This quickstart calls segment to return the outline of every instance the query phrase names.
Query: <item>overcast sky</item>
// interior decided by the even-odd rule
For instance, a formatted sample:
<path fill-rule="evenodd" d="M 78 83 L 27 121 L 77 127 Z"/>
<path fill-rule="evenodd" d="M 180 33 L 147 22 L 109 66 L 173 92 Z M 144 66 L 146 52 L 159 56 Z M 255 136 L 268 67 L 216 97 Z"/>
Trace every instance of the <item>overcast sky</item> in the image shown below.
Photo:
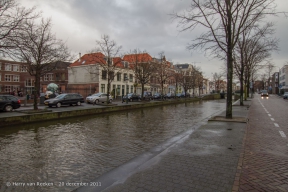
<path fill-rule="evenodd" d="M 84 54 L 96 47 L 95 41 L 101 39 L 101 35 L 105 34 L 110 36 L 117 44 L 122 46 L 122 53 L 124 54 L 136 48 L 142 51 L 146 51 L 153 57 L 158 57 L 158 53 L 164 51 L 166 58 L 175 64 L 180 63 L 188 63 L 200 66 L 206 77 L 210 77 L 212 72 L 220 72 L 223 62 L 204 55 L 204 53 L 197 51 L 192 52 L 186 49 L 188 43 L 201 33 L 199 30 L 180 32 L 180 28 L 177 28 L 177 22 L 172 20 L 169 14 L 184 11 L 190 4 L 191 0 L 107 0 L 18 0 L 20 4 L 26 7 L 36 6 L 38 10 L 43 12 L 43 17 L 52 17 L 53 31 L 59 39 L 66 41 L 71 52 Z M 275 35 L 280 41 L 279 45 L 280 51 L 273 53 L 272 62 L 278 68 L 283 66 L 288 60 L 288 19 L 281 15 L 270 19 L 276 23 L 277 29 Z M 277 11 L 288 11 L 288 0 L 275 0 L 278 6 Z"/>

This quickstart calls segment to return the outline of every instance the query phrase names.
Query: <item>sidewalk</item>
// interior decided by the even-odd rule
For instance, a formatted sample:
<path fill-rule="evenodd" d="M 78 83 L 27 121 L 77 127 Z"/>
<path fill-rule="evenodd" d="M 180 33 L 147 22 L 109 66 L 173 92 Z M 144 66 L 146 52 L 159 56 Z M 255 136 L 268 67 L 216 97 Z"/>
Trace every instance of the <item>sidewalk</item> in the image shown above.
<path fill-rule="evenodd" d="M 146 153 L 109 172 L 92 181 L 99 184 L 98 187 L 81 187 L 74 191 L 80 192 L 101 191 L 113 192 L 120 191 L 199 191 L 204 192 L 209 191 L 213 192 L 218 191 L 232 191 L 235 180 L 239 158 L 243 147 L 243 140 L 247 124 L 245 123 L 233 122 L 207 121 L 207 119 L 196 125 L 186 132 L 176 136 L 152 149 Z M 248 100 L 243 107 L 237 106 L 233 106 L 233 117 L 247 117 L 248 112 L 247 107 L 250 103 Z M 225 116 L 225 112 L 221 112 L 220 116 Z"/>

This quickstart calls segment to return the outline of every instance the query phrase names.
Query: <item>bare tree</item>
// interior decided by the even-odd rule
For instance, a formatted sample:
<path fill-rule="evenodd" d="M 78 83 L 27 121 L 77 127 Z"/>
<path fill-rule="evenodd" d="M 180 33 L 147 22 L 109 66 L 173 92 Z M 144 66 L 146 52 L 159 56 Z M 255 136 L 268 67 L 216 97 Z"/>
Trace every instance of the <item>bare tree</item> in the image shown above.
<path fill-rule="evenodd" d="M 240 105 L 244 105 L 243 100 L 244 85 L 246 85 L 246 92 L 249 96 L 250 81 L 253 77 L 251 75 L 255 73 L 255 69 L 259 68 L 260 63 L 264 61 L 270 57 L 270 51 L 278 49 L 277 45 L 278 41 L 270 36 L 274 34 L 273 23 L 266 23 L 264 26 L 260 27 L 256 25 L 250 28 L 243 32 L 235 48 L 234 57 L 234 67 L 236 76 L 239 78 L 240 84 Z M 246 94 L 245 99 L 246 101 Z"/>
<path fill-rule="evenodd" d="M 268 89 L 270 92 L 271 81 L 270 83 L 271 79 L 271 74 L 275 67 L 274 63 L 273 65 L 269 60 L 268 63 L 266 65 L 266 71 L 268 74 Z"/>
<path fill-rule="evenodd" d="M 219 92 L 221 88 L 221 82 L 223 82 L 223 75 L 224 77 L 223 73 L 213 73 L 213 77 L 212 75 L 214 87 L 216 92 Z"/>
<path fill-rule="evenodd" d="M 130 62 L 131 68 L 133 71 L 135 75 L 136 82 L 141 84 L 141 89 L 142 87 L 141 94 L 141 98 L 143 98 L 144 94 L 144 86 L 150 82 L 150 79 L 155 72 L 155 63 L 153 62 L 153 58 L 147 53 L 146 52 L 142 52 L 139 50 L 135 49 L 132 53 L 133 54 L 129 54 L 125 55 L 123 59 L 126 61 L 127 60 Z"/>
<path fill-rule="evenodd" d="M 100 40 L 96 40 L 96 47 L 93 51 L 98 53 L 96 54 L 91 54 L 91 55 L 96 62 L 96 64 L 94 65 L 89 65 L 89 72 L 92 73 L 96 73 L 94 77 L 102 76 L 99 78 L 106 79 L 107 81 L 107 97 L 106 102 L 108 103 L 110 102 L 109 98 L 111 86 L 111 84 L 114 80 L 114 77 L 119 73 L 123 71 L 124 70 L 122 60 L 120 56 L 120 52 L 122 48 L 122 46 L 118 46 L 116 42 L 115 41 L 110 39 L 111 38 L 107 35 L 103 35 Z M 128 81 L 128 77 L 126 77 L 127 79 Z"/>
<path fill-rule="evenodd" d="M 164 91 L 164 84 L 175 74 L 172 71 L 171 65 L 168 61 L 167 63 L 164 53 L 165 52 L 161 52 L 159 53 L 160 59 L 156 59 L 155 64 L 155 76 L 157 80 L 157 82 L 159 82 L 161 86 L 161 99 L 163 99 Z"/>
<path fill-rule="evenodd" d="M 226 118 L 232 118 L 232 91 L 233 69 L 233 51 L 241 34 L 248 28 L 258 22 L 262 21 L 267 14 L 271 15 L 275 14 L 275 8 L 273 4 L 274 0 L 200 0 L 192 0 L 189 11 L 188 10 L 182 14 L 174 14 L 175 19 L 180 19 L 179 24 L 183 26 L 183 31 L 193 29 L 199 25 L 207 29 L 207 32 L 197 37 L 193 43 L 188 46 L 188 49 L 195 49 L 199 48 L 205 51 L 212 54 L 216 57 L 226 60 L 227 70 L 227 89 L 226 112 Z"/>
<path fill-rule="evenodd" d="M 14 47 L 12 42 L 17 38 L 18 34 L 19 31 L 23 30 L 24 26 L 22 25 L 28 20 L 36 18 L 39 15 L 34 13 L 35 7 L 29 9 L 22 7 L 20 7 L 18 3 L 14 0 L 0 0 L 0 53 L 5 54 L 11 54 L 10 51 L 13 51 Z"/>
<path fill-rule="evenodd" d="M 178 83 L 184 90 L 184 94 L 186 98 L 187 94 L 187 93 L 189 89 L 192 89 L 194 81 L 193 82 L 193 77 L 191 72 L 190 70 L 186 70 L 184 71 L 180 71 L 179 79 Z"/>
<path fill-rule="evenodd" d="M 34 102 L 34 110 L 38 109 L 37 103 L 37 99 L 39 95 L 40 89 L 40 78 L 54 69 L 58 61 L 69 61 L 70 55 L 67 48 L 62 40 L 58 40 L 55 35 L 51 31 L 51 19 L 44 20 L 42 17 L 40 24 L 38 24 L 37 20 L 33 20 L 25 22 L 25 30 L 21 31 L 17 39 L 13 45 L 18 49 L 14 52 L 13 56 L 17 59 L 28 64 L 27 72 L 28 71 L 30 75 L 35 77 Z"/>
<path fill-rule="evenodd" d="M 176 98 L 176 96 L 179 86 L 180 82 L 182 78 L 182 76 L 181 71 L 176 69 L 176 70 L 173 71 L 172 73 L 173 73 L 171 77 L 171 80 L 172 78 L 175 84 L 175 90 L 174 94 Z"/>

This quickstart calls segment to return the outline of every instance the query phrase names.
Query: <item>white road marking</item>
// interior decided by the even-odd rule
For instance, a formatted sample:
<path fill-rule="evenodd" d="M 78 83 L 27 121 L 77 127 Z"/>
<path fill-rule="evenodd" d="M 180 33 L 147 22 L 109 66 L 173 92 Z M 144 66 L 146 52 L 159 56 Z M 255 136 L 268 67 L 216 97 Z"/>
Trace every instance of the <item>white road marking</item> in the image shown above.
<path fill-rule="evenodd" d="M 276 123 L 274 123 L 275 127 L 279 127 L 280 126 Z"/>
<path fill-rule="evenodd" d="M 269 114 L 267 115 L 271 117 L 271 114 Z"/>
<path fill-rule="evenodd" d="M 281 136 L 286 138 L 286 136 L 284 132 L 283 131 L 279 131 L 279 132 Z"/>
<path fill-rule="evenodd" d="M 275 121 L 275 119 L 273 118 L 270 119 L 273 121 Z"/>

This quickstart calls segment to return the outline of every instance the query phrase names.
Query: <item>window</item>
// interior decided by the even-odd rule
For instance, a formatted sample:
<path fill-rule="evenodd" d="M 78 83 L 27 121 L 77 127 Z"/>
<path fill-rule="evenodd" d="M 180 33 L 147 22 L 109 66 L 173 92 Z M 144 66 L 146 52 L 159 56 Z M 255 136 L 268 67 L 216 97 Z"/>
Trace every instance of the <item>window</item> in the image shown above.
<path fill-rule="evenodd" d="M 101 92 L 104 93 L 105 93 L 105 84 L 101 84 Z"/>
<path fill-rule="evenodd" d="M 105 80 L 106 80 L 107 76 L 107 71 L 102 70 L 102 79 Z"/>
<path fill-rule="evenodd" d="M 2 63 L 0 63 L 0 72 L 2 69 Z"/>
<path fill-rule="evenodd" d="M 58 81 L 60 80 L 60 74 L 55 74 L 55 80 Z"/>
<path fill-rule="evenodd" d="M 128 68 L 129 67 L 129 63 L 127 61 L 123 61 L 124 68 Z"/>
<path fill-rule="evenodd" d="M 124 73 L 124 81 L 127 81 L 128 80 L 128 76 L 127 73 Z"/>
<path fill-rule="evenodd" d="M 121 81 L 121 73 L 117 73 L 117 81 Z"/>
<path fill-rule="evenodd" d="M 131 93 L 133 93 L 133 85 L 131 85 Z"/>
<path fill-rule="evenodd" d="M 52 81 L 53 81 L 53 74 L 48 74 L 44 75 L 44 81 L 49 81 L 47 80 Z"/>
<path fill-rule="evenodd" d="M 48 74 L 49 80 L 50 81 L 54 80 L 53 79 L 53 74 Z"/>
<path fill-rule="evenodd" d="M 13 86 L 7 85 L 5 85 L 5 92 L 9 92 L 9 93 L 13 91 Z"/>
<path fill-rule="evenodd" d="M 30 79 L 27 79 L 25 82 L 25 86 L 28 87 L 33 87 L 34 85 L 34 80 Z"/>
<path fill-rule="evenodd" d="M 48 75 L 46 75 L 48 74 L 44 75 L 44 81 L 48 81 Z"/>
<path fill-rule="evenodd" d="M 13 75 L 5 75 L 5 81 L 10 82 L 13 80 Z"/>
<path fill-rule="evenodd" d="M 5 64 L 5 71 L 11 71 L 11 66 L 12 68 L 11 64 Z"/>
<path fill-rule="evenodd" d="M 62 76 L 62 81 L 65 81 L 65 73 L 63 73 Z"/>
<path fill-rule="evenodd" d="M 27 72 L 27 67 L 25 66 L 21 66 L 21 72 Z"/>
<path fill-rule="evenodd" d="M 129 76 L 129 81 L 132 82 L 133 82 L 133 75 L 131 73 Z"/>
<path fill-rule="evenodd" d="M 19 65 L 12 65 L 13 71 L 14 71 L 18 72 L 19 70 Z"/>
<path fill-rule="evenodd" d="M 19 82 L 20 77 L 18 76 L 20 75 L 14 75 L 13 78 L 14 83 L 15 82 Z"/>

